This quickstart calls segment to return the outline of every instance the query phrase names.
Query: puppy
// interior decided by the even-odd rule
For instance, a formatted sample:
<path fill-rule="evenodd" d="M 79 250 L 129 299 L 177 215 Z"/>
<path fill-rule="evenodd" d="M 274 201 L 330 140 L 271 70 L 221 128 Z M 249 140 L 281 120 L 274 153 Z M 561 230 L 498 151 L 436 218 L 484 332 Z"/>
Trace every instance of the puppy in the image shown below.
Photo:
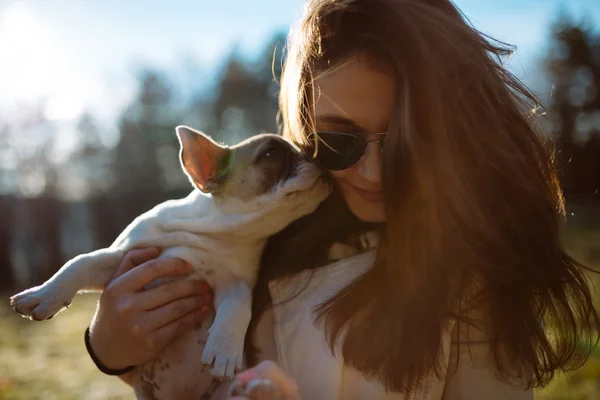
<path fill-rule="evenodd" d="M 158 247 L 162 249 L 160 258 L 178 258 L 192 265 L 194 271 L 188 279 L 206 280 L 213 288 L 216 313 L 206 339 L 201 337 L 201 326 L 185 334 L 166 349 L 159 358 L 137 368 L 134 377 L 135 392 L 139 399 L 197 399 L 216 378 L 232 378 L 237 370 L 242 368 L 244 339 L 251 316 L 251 292 L 257 278 L 261 254 L 268 237 L 281 230 L 294 220 L 312 212 L 329 195 L 331 187 L 319 168 L 305 160 L 297 146 L 278 135 L 264 134 L 250 138 L 233 147 L 219 145 L 203 134 L 185 126 L 177 126 L 176 131 L 181 145 L 180 158 L 183 169 L 195 188 L 187 198 L 167 201 L 138 217 L 124 230 L 110 247 L 75 257 L 64 265 L 55 275 L 42 285 L 24 291 L 11 298 L 11 303 L 17 312 L 37 321 L 50 318 L 69 305 L 79 291 L 101 290 L 106 287 L 127 251 L 133 248 Z M 204 365 L 210 367 L 212 376 L 207 377 L 198 366 L 199 357 Z"/>

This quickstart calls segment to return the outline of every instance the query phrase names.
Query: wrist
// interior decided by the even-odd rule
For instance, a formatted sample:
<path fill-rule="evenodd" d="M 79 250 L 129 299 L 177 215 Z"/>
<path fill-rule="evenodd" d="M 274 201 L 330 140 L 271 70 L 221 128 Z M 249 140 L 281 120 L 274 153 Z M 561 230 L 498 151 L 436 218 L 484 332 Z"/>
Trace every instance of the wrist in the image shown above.
<path fill-rule="evenodd" d="M 128 365 L 120 365 L 110 362 L 110 359 L 107 364 L 107 362 L 104 358 L 100 358 L 96 350 L 98 347 L 94 340 L 95 336 L 91 336 L 90 328 L 87 328 L 84 336 L 86 348 L 90 357 L 95 364 L 99 370 L 108 375 L 121 375 L 131 371 L 134 369 L 134 366 Z"/>

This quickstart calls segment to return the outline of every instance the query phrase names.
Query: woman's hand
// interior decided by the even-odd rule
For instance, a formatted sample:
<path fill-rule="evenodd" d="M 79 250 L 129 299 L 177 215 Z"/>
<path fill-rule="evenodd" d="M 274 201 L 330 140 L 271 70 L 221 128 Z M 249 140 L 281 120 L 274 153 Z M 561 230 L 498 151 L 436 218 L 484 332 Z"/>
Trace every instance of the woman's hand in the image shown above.
<path fill-rule="evenodd" d="M 207 315 L 212 304 L 210 289 L 206 283 L 189 280 L 178 280 L 166 283 L 144 290 L 145 286 L 160 278 L 184 276 L 192 272 L 192 267 L 178 259 L 156 259 L 160 253 L 159 248 L 133 249 L 126 254 L 113 279 L 101 295 L 99 304 L 90 329 L 90 343 L 97 358 L 107 367 L 113 369 L 120 369 L 133 365 L 139 365 L 154 358 L 181 333 L 193 327 Z"/>
<path fill-rule="evenodd" d="M 299 390 L 294 380 L 285 374 L 277 364 L 271 361 L 263 361 L 251 369 L 244 371 L 237 375 L 230 389 L 230 394 L 227 400 L 300 400 Z"/>

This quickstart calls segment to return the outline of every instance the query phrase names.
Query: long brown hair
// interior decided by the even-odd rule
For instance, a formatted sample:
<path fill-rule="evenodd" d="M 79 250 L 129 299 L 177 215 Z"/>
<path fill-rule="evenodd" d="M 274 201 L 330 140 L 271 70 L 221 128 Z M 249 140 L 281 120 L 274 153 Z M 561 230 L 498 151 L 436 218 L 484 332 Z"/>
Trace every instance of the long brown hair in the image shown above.
<path fill-rule="evenodd" d="M 313 77 L 358 55 L 396 75 L 396 112 L 390 123 L 383 159 L 383 182 L 387 220 L 373 269 L 316 309 L 316 317 L 324 322 L 331 349 L 343 333 L 342 355 L 344 362 L 393 391 L 405 391 L 432 370 L 441 378 L 446 372 L 442 359 L 441 336 L 450 318 L 477 325 L 488 333 L 497 367 L 505 379 L 515 378 L 528 387 L 547 385 L 557 367 L 565 370 L 582 365 L 591 350 L 578 351 L 578 343 L 594 345 L 599 321 L 581 265 L 567 254 L 560 239 L 565 213 L 564 202 L 553 163 L 552 148 L 535 127 L 535 119 L 526 112 L 536 106 L 535 98 L 501 63 L 511 48 L 476 31 L 449 0 L 313 0 L 290 38 L 280 93 L 283 133 L 302 145 L 311 129 L 310 87 Z M 357 220 L 340 229 L 330 222 L 307 234 L 331 214 L 324 210 L 337 200 L 331 199 L 316 214 L 303 219 L 272 239 L 264 254 L 261 275 L 255 293 L 254 322 L 269 303 L 265 297 L 267 280 L 323 264 L 326 245 L 362 225 Z M 343 208 L 336 214 L 339 222 L 352 220 Z M 311 260 L 298 256 L 309 252 Z"/>

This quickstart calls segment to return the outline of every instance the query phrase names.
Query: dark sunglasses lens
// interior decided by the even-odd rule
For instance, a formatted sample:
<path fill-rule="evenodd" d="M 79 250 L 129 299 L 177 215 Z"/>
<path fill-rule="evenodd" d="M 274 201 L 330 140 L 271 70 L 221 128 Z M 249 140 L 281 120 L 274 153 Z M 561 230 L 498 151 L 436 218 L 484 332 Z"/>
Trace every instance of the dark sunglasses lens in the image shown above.
<path fill-rule="evenodd" d="M 359 137 L 350 134 L 336 133 L 320 132 L 311 136 L 311 141 L 315 144 L 316 136 L 318 137 L 317 153 L 316 159 L 321 163 L 324 168 L 331 170 L 341 170 L 346 169 L 357 163 L 364 154 L 366 146 L 366 142 Z"/>

